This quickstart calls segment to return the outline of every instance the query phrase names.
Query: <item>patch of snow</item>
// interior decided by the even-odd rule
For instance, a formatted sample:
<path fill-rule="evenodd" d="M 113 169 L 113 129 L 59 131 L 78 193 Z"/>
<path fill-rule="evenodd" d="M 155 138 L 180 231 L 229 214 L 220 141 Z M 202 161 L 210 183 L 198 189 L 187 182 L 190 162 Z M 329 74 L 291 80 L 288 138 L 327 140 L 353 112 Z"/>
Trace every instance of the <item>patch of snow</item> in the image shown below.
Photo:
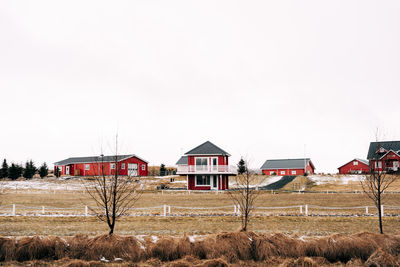
<path fill-rule="evenodd" d="M 151 236 L 153 244 L 154 243 L 156 243 L 157 242 L 159 238 L 156 236 Z"/>
<path fill-rule="evenodd" d="M 100 261 L 108 263 L 109 262 L 111 261 L 108 260 L 104 258 L 106 257 L 102 257 L 100 260 Z"/>
<path fill-rule="evenodd" d="M 189 236 L 189 240 L 191 243 L 195 242 L 195 241 L 198 236 L 196 235 L 191 235 L 193 236 Z"/>
<path fill-rule="evenodd" d="M 178 175 L 168 175 L 166 176 L 156 176 L 153 178 L 159 178 L 157 179 L 164 178 L 175 178 L 180 176 Z"/>
<path fill-rule="evenodd" d="M 117 261 L 120 262 L 124 260 L 121 258 L 114 258 L 114 261 Z"/>
<path fill-rule="evenodd" d="M 300 236 L 298 239 L 301 241 L 306 242 L 306 241 L 305 238 L 304 240 L 305 236 Z"/>
<path fill-rule="evenodd" d="M 350 182 L 359 182 L 365 180 L 365 175 L 352 175 L 332 176 L 327 176 L 313 175 L 309 175 L 311 176 L 307 176 L 317 185 L 328 184 L 347 184 Z"/>

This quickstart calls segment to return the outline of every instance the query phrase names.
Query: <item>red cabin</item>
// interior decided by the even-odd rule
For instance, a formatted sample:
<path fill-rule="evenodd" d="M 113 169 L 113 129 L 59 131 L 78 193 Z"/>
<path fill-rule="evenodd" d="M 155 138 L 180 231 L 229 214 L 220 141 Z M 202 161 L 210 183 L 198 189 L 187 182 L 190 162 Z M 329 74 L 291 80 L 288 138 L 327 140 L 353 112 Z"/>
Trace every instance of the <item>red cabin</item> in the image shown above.
<path fill-rule="evenodd" d="M 339 172 L 339 174 L 364 174 L 369 173 L 369 163 L 367 160 L 359 159 L 356 158 L 338 168 Z"/>
<path fill-rule="evenodd" d="M 106 156 L 88 157 L 76 157 L 70 158 L 54 163 L 55 169 L 58 168 L 61 174 L 61 175 L 78 176 L 93 176 L 100 175 L 102 169 L 104 171 L 104 175 L 111 175 L 115 174 L 115 170 L 118 169 L 119 175 L 128 176 L 147 176 L 148 172 L 148 162 L 140 158 L 135 155 L 131 154 L 131 155 Z M 116 166 L 115 162 L 117 162 L 117 166 Z"/>
<path fill-rule="evenodd" d="M 305 173 L 314 174 L 315 168 L 313 164 L 309 158 L 303 158 L 299 159 L 288 159 L 266 160 L 265 162 L 260 169 L 261 169 L 263 174 L 268 175 L 280 175 L 287 176 L 285 175 L 293 176 L 302 175 Z"/>
<path fill-rule="evenodd" d="M 400 152 L 400 141 L 385 141 L 381 142 L 371 142 L 368 153 L 368 157 L 370 169 L 374 171 L 393 172 L 399 172 Z"/>
<path fill-rule="evenodd" d="M 180 158 L 176 164 L 178 166 L 177 170 L 177 174 L 187 176 L 187 190 L 225 190 L 229 188 L 228 176 L 236 175 L 237 172 L 236 167 L 228 165 L 228 157 L 231 155 L 212 143 L 208 141 L 204 143 L 186 153 Z"/>

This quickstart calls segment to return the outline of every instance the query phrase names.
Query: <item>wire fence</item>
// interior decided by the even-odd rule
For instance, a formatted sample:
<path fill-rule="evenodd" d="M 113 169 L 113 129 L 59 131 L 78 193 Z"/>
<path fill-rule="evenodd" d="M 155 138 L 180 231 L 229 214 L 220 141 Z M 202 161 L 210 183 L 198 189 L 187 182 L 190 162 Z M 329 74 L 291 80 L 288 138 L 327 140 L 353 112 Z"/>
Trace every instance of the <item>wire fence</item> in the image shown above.
<path fill-rule="evenodd" d="M 306 204 L 304 205 L 280 206 L 262 207 L 253 207 L 253 216 L 351 216 L 355 217 L 362 216 L 377 216 L 379 210 L 374 206 L 365 206 L 335 207 L 311 205 Z M 157 206 L 130 208 L 124 216 L 159 216 L 163 217 L 172 216 L 240 216 L 242 208 L 238 205 L 214 206 L 205 207 L 175 206 L 165 204 Z M 100 209 L 96 207 L 84 206 L 75 206 L 66 208 L 47 206 L 30 206 L 18 204 L 4 205 L 0 207 L 0 216 L 11 216 L 66 217 L 85 217 L 94 216 L 101 213 Z M 383 216 L 392 217 L 400 217 L 400 206 L 383 205 L 380 207 Z"/>

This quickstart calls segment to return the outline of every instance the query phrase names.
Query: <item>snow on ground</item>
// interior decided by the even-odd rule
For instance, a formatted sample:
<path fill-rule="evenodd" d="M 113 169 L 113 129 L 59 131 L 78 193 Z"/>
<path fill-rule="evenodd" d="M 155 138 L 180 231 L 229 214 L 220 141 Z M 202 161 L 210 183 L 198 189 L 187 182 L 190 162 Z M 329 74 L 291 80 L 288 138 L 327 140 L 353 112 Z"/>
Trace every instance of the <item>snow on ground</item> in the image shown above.
<path fill-rule="evenodd" d="M 154 178 L 159 178 L 157 179 L 164 178 L 176 178 L 180 176 L 178 175 L 168 175 L 166 176 L 154 176 Z"/>
<path fill-rule="evenodd" d="M 346 175 L 336 176 L 338 175 L 333 176 L 309 175 L 311 176 L 307 176 L 317 185 L 328 184 L 347 184 L 350 182 L 359 182 L 365 179 L 365 175 Z"/>
<path fill-rule="evenodd" d="M 2 184 L 2 188 L 7 189 L 33 190 L 61 190 L 65 189 L 72 190 L 81 190 L 84 188 L 82 184 L 80 182 L 76 181 L 74 183 L 70 182 L 66 183 L 62 181 L 55 180 L 39 179 L 33 179 L 29 180 L 6 181 L 5 180 Z"/>
<path fill-rule="evenodd" d="M 270 184 L 274 183 L 278 181 L 283 177 L 281 176 L 272 176 L 270 177 L 266 176 L 265 180 L 258 184 L 250 186 L 253 187 L 259 187 L 266 186 Z M 237 182 L 233 180 L 229 182 L 229 186 L 236 186 L 237 184 Z"/>

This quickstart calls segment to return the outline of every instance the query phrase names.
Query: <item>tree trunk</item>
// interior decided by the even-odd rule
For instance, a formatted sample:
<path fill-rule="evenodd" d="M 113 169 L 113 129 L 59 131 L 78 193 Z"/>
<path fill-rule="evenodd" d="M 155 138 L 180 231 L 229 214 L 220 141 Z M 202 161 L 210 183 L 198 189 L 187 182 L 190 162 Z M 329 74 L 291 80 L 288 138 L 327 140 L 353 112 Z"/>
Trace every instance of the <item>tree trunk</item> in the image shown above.
<path fill-rule="evenodd" d="M 379 192 L 378 193 L 378 197 L 377 201 L 378 205 L 378 215 L 379 225 L 380 233 L 383 234 L 383 226 L 382 222 L 381 203 L 381 196 Z"/>

